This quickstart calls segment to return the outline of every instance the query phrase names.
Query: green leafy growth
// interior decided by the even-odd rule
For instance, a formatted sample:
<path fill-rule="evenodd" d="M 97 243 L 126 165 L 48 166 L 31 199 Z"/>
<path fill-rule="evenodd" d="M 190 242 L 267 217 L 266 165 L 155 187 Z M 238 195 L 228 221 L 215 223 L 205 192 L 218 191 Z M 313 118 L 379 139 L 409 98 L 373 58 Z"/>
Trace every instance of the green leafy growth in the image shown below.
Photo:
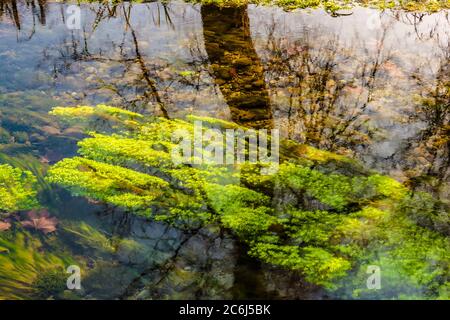
<path fill-rule="evenodd" d="M 222 222 L 225 226 L 233 230 L 238 234 L 248 239 L 255 238 L 259 235 L 264 234 L 269 228 L 273 224 L 277 223 L 277 219 L 272 215 L 272 209 L 266 206 L 270 204 L 270 198 L 252 190 L 235 185 L 227 185 L 207 184 L 206 191 L 210 200 L 210 204 L 219 215 Z"/>
<path fill-rule="evenodd" d="M 35 189 L 37 180 L 30 171 L 24 171 L 18 168 L 14 168 L 8 164 L 0 165 L 0 213 L 9 213 L 21 210 L 25 210 L 33 208 L 37 206 L 36 193 Z"/>
<path fill-rule="evenodd" d="M 96 130 L 111 132 L 111 131 L 125 129 L 130 130 L 136 127 L 139 123 L 139 121 L 143 116 L 137 113 L 118 108 L 105 105 L 97 105 L 96 107 L 86 106 L 81 106 L 69 108 L 59 107 L 55 107 L 50 113 L 50 114 L 59 118 L 65 123 L 69 125 L 80 125 L 86 127 L 90 127 Z"/>
<path fill-rule="evenodd" d="M 349 176 L 341 174 L 325 173 L 308 166 L 291 163 L 286 163 L 281 165 L 278 175 L 279 180 L 278 184 L 292 189 L 298 192 L 304 192 L 306 195 L 317 199 L 324 204 L 339 211 L 343 210 L 351 204 L 365 204 L 372 200 L 385 197 L 399 200 L 406 196 L 407 190 L 402 184 L 391 178 L 377 174 L 366 176 Z"/>
<path fill-rule="evenodd" d="M 449 286 L 449 261 L 448 254 L 450 247 L 448 239 L 441 236 L 437 233 L 421 227 L 406 217 L 403 211 L 389 213 L 373 208 L 367 208 L 360 215 L 359 219 L 349 217 L 347 223 L 338 228 L 343 234 L 347 242 L 353 245 L 357 244 L 360 249 L 357 255 L 361 263 L 355 268 L 355 272 L 343 279 L 340 290 L 342 297 L 372 299 L 422 299 L 426 297 L 431 298 L 448 299 L 450 295 Z M 382 290 L 370 290 L 362 285 L 368 278 L 367 268 L 370 264 L 380 267 L 382 279 Z M 367 244 L 363 247 L 361 243 Z"/>
<path fill-rule="evenodd" d="M 304 275 L 306 280 L 316 284 L 324 286 L 331 289 L 334 288 L 332 281 L 337 278 L 343 277 L 351 267 L 351 263 L 343 258 L 336 256 L 321 248 L 313 247 L 303 247 L 283 245 L 284 246 L 268 243 L 256 243 L 254 247 L 251 249 L 250 254 L 258 257 L 264 261 L 271 264 L 278 265 L 294 270 L 300 270 Z"/>
<path fill-rule="evenodd" d="M 132 170 L 84 158 L 77 157 L 70 159 L 66 159 L 58 163 L 49 170 L 49 181 L 69 188 L 75 195 L 82 196 L 88 196 L 101 201 L 133 210 L 144 208 L 149 208 L 152 202 L 163 194 L 163 190 L 168 187 L 168 183 L 160 178 L 138 172 Z"/>
<path fill-rule="evenodd" d="M 96 107 L 88 106 L 81 106 L 69 108 L 63 107 L 56 107 L 49 113 L 52 115 L 58 116 L 63 119 L 72 120 L 85 120 L 91 118 L 111 116 L 111 119 L 120 120 L 127 120 L 139 118 L 142 118 L 143 116 L 139 114 L 119 108 L 109 106 L 105 105 L 97 105 Z"/>
<path fill-rule="evenodd" d="M 32 286 L 35 292 L 35 296 L 40 299 L 59 298 L 64 298 L 63 294 L 67 287 L 67 281 L 68 275 L 63 268 L 55 268 L 43 272 L 38 275 Z"/>
<path fill-rule="evenodd" d="M 249 246 L 251 255 L 266 263 L 298 271 L 309 281 L 352 297 L 369 297 L 373 295 L 360 288 L 365 286 L 367 265 L 374 264 L 386 269 L 391 280 L 388 297 L 413 297 L 413 293 L 423 297 L 445 297 L 449 260 L 445 254 L 448 250 L 448 240 L 442 231 L 445 224 L 444 214 L 449 209 L 433 202 L 431 197 L 413 195 L 405 186 L 391 178 L 364 170 L 356 161 L 289 141 L 281 141 L 279 171 L 270 176 L 260 175 L 262 164 L 239 164 L 222 166 L 185 164 L 171 160 L 178 141 L 173 140 L 174 134 L 180 130 L 193 140 L 193 121 L 203 121 L 205 130 L 212 127 L 224 130 L 236 126 L 223 120 L 190 116 L 187 121 L 156 118 L 142 118 L 126 131 L 123 127 L 111 133 L 107 130 L 91 132 L 90 136 L 79 143 L 81 156 L 59 162 L 49 170 L 48 180 L 65 187 L 73 193 L 104 202 L 132 212 L 168 222 L 178 227 L 195 228 L 207 224 L 218 223 L 233 232 Z M 111 115 L 107 108 L 100 107 L 97 117 L 107 112 L 115 123 L 123 116 L 119 113 Z M 79 113 L 70 107 L 67 115 L 62 108 L 57 112 L 64 117 Z M 425 208 L 422 214 L 413 208 Z"/>
<path fill-rule="evenodd" d="M 242 128 L 242 127 L 235 123 L 231 122 L 221 119 L 214 118 L 203 116 L 187 115 L 187 120 L 191 122 L 198 121 L 202 122 L 202 124 L 207 126 L 214 127 L 222 129 L 235 129 Z"/>

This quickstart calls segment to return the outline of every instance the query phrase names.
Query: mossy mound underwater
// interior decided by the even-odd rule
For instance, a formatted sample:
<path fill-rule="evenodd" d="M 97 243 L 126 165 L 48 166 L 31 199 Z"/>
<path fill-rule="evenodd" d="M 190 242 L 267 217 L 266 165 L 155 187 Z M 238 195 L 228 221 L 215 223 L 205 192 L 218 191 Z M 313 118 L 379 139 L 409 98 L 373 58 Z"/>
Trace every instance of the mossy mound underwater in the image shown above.
<path fill-rule="evenodd" d="M 411 191 L 400 183 L 386 176 L 365 170 L 359 163 L 351 159 L 286 140 L 281 142 L 281 159 L 278 172 L 271 175 L 261 175 L 261 169 L 268 164 L 247 163 L 230 166 L 174 164 L 171 151 L 178 145 L 172 139 L 174 132 L 181 129 L 193 134 L 194 120 L 201 120 L 206 127 L 221 129 L 236 128 L 236 124 L 217 119 L 189 116 L 187 120 L 154 118 L 112 107 L 102 105 L 95 107 L 55 108 L 52 113 L 68 123 L 84 122 L 91 136 L 79 142 L 79 156 L 62 160 L 50 168 L 47 179 L 70 190 L 72 194 L 91 198 L 149 218 L 164 221 L 180 228 L 192 229 L 207 225 L 218 225 L 229 230 L 248 245 L 250 255 L 265 263 L 301 273 L 308 282 L 322 286 L 341 297 L 360 298 L 449 298 L 449 277 L 448 204 L 439 203 L 426 193 Z M 368 265 L 380 266 L 384 290 L 371 290 L 366 287 Z M 417 219 L 417 207 L 421 212 L 421 219 Z"/>
<path fill-rule="evenodd" d="M 0 164 L 0 220 L 3 214 L 5 216 L 10 212 L 15 212 L 15 211 L 31 209 L 38 205 L 36 198 L 37 193 L 36 188 L 37 180 L 30 171 L 22 170 L 19 168 L 15 168 L 8 164 Z"/>

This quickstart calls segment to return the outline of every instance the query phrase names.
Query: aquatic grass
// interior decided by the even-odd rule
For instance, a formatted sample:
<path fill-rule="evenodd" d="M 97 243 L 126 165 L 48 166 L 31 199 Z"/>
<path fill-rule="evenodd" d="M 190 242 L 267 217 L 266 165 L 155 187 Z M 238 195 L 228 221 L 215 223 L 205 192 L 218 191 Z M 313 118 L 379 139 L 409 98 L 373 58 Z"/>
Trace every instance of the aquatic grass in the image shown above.
<path fill-rule="evenodd" d="M 33 285 L 40 275 L 46 272 L 59 268 L 63 269 L 65 265 L 71 261 L 66 257 L 60 257 L 53 253 L 43 250 L 41 241 L 27 233 L 19 231 L 10 236 L 0 234 L 0 286 L 3 290 L 0 290 L 0 299 L 26 299 L 35 294 L 35 288 Z"/>
<path fill-rule="evenodd" d="M 68 236 L 78 245 L 82 247 L 86 250 L 90 250 L 94 249 L 98 252 L 111 254 L 116 251 L 109 237 L 105 233 L 98 230 L 89 224 L 83 221 L 66 221 L 62 228 L 62 232 Z"/>

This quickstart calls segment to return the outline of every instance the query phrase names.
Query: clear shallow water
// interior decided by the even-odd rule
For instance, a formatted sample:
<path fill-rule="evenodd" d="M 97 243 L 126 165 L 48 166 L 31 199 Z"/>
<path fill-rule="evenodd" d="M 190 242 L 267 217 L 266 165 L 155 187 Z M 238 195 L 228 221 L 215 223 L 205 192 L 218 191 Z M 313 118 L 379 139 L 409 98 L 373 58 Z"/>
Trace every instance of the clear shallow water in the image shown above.
<path fill-rule="evenodd" d="M 81 129 L 61 127 L 47 112 L 54 106 L 87 105 L 105 103 L 135 111 L 175 118 L 191 113 L 228 119 L 256 127 L 279 127 L 284 136 L 325 149 L 361 159 L 367 166 L 433 193 L 443 200 L 448 199 L 448 142 L 437 144 L 448 135 L 449 111 L 422 104 L 423 98 L 448 101 L 449 59 L 450 20 L 447 12 L 428 15 L 357 9 L 349 16 L 334 18 L 319 10 L 286 13 L 279 8 L 250 6 L 246 8 L 220 10 L 214 7 L 184 4 L 180 2 L 113 5 L 82 4 L 82 30 L 69 30 L 65 25 L 67 5 L 49 2 L 0 1 L 0 112 L 2 153 L 8 156 L 5 161 L 17 161 L 24 166 L 44 167 L 76 152 L 76 141 L 82 137 Z M 83 199 L 74 199 L 61 190 L 52 190 L 43 196 L 51 210 L 61 221 L 60 230 L 49 245 L 74 252 L 87 266 L 95 271 L 87 281 L 83 296 L 90 298 L 131 298 L 323 297 L 320 291 L 306 285 L 292 275 L 270 272 L 241 253 L 246 251 L 229 236 L 217 237 L 211 229 L 188 234 L 161 224 L 148 222 L 119 212 L 112 213 Z M 236 66 L 231 63 L 236 55 L 246 56 Z M 97 240 L 92 242 L 92 228 Z"/>

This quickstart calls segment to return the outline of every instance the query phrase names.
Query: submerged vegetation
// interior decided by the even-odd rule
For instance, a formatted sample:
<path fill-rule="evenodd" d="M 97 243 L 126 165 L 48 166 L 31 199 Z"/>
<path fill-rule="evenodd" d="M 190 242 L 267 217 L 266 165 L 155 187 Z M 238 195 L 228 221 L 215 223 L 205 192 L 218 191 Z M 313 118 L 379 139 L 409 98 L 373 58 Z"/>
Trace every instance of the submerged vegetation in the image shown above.
<path fill-rule="evenodd" d="M 83 33 L 66 29 L 66 2 L 0 0 L 0 189 L 0 299 L 116 299 L 307 298 L 316 297 L 386 299 L 450 299 L 449 275 L 450 229 L 448 185 L 449 115 L 448 12 L 427 14 L 450 8 L 450 0 L 185 0 L 195 4 L 143 1 L 90 1 L 82 7 Z M 267 176 L 268 163 L 224 164 L 184 164 L 177 160 L 174 132 L 182 129 L 186 138 L 194 133 L 194 121 L 201 121 L 204 129 L 279 128 L 288 139 L 281 142 L 279 169 Z M 82 290 L 67 291 L 65 269 L 72 264 L 82 266 Z M 367 289 L 367 281 L 373 266 L 381 269 L 381 290 Z M 362 25 L 360 18 L 372 16 L 383 22 L 379 25 Z M 292 14 L 270 6 L 291 10 L 304 9 L 302 14 Z M 234 121 L 190 115 L 194 112 Z M 332 17 L 354 15 L 341 18 L 325 17 L 322 8 Z M 53 106 L 80 104 L 72 108 Z M 124 32 L 115 32 L 120 24 Z"/>
<path fill-rule="evenodd" d="M 64 273 L 64 268 L 69 260 L 67 256 L 52 252 L 46 247 L 45 238 L 36 236 L 27 232 L 22 228 L 30 228 L 36 231 L 41 231 L 45 234 L 55 231 L 56 219 L 48 217 L 48 212 L 42 209 L 39 214 L 34 209 L 40 207 L 37 197 L 37 178 L 29 171 L 15 168 L 8 164 L 1 164 L 0 169 L 0 292 L 0 299 L 25 299 L 30 297 L 47 298 L 55 298 L 64 291 L 65 287 L 66 276 L 56 279 L 53 275 Z M 20 224 L 16 223 L 18 212 L 28 210 L 28 220 L 23 220 Z"/>
<path fill-rule="evenodd" d="M 55 297 L 56 293 L 61 294 L 63 290 L 55 290 L 55 288 L 64 289 L 65 282 L 59 277 L 57 282 L 50 274 L 56 273 L 61 275 L 61 270 L 65 270 L 70 260 L 66 257 L 57 253 L 52 253 L 46 248 L 41 240 L 25 232 L 14 231 L 0 232 L 0 286 L 2 289 L 0 292 L 0 299 L 24 299 L 36 296 L 43 298 Z"/>
<path fill-rule="evenodd" d="M 0 167 L 0 214 L 2 215 L 21 210 L 31 209 L 37 205 L 35 185 L 38 182 L 31 172 L 22 170 L 18 168 L 14 168 L 7 164 L 2 164 Z"/>
<path fill-rule="evenodd" d="M 380 265 L 389 284 L 389 292 L 382 295 L 388 298 L 448 298 L 448 258 L 449 242 L 445 235 L 447 205 L 430 199 L 426 193 L 413 193 L 400 183 L 388 177 L 365 170 L 356 161 L 284 140 L 281 145 L 282 161 L 278 171 L 272 175 L 261 175 L 261 169 L 268 164 L 247 164 L 225 166 L 176 164 L 171 157 L 176 144 L 172 139 L 173 132 L 181 128 L 193 134 L 193 121 L 199 119 L 191 115 L 186 121 L 147 117 L 107 106 L 94 107 L 57 108 L 52 112 L 68 123 L 83 120 L 90 136 L 79 142 L 79 156 L 62 160 L 49 169 L 47 180 L 66 188 L 76 195 L 82 195 L 148 218 L 165 221 L 180 228 L 191 229 L 206 225 L 217 224 L 231 231 L 249 246 L 249 254 L 268 264 L 300 272 L 307 281 L 353 297 L 374 297 L 374 292 L 361 290 L 365 282 L 367 265 Z M 209 127 L 222 128 L 237 126 L 225 121 L 201 117 Z M 115 123 L 114 128 L 100 120 L 106 117 Z M 424 209 L 418 217 L 414 208 L 419 206 Z"/>

